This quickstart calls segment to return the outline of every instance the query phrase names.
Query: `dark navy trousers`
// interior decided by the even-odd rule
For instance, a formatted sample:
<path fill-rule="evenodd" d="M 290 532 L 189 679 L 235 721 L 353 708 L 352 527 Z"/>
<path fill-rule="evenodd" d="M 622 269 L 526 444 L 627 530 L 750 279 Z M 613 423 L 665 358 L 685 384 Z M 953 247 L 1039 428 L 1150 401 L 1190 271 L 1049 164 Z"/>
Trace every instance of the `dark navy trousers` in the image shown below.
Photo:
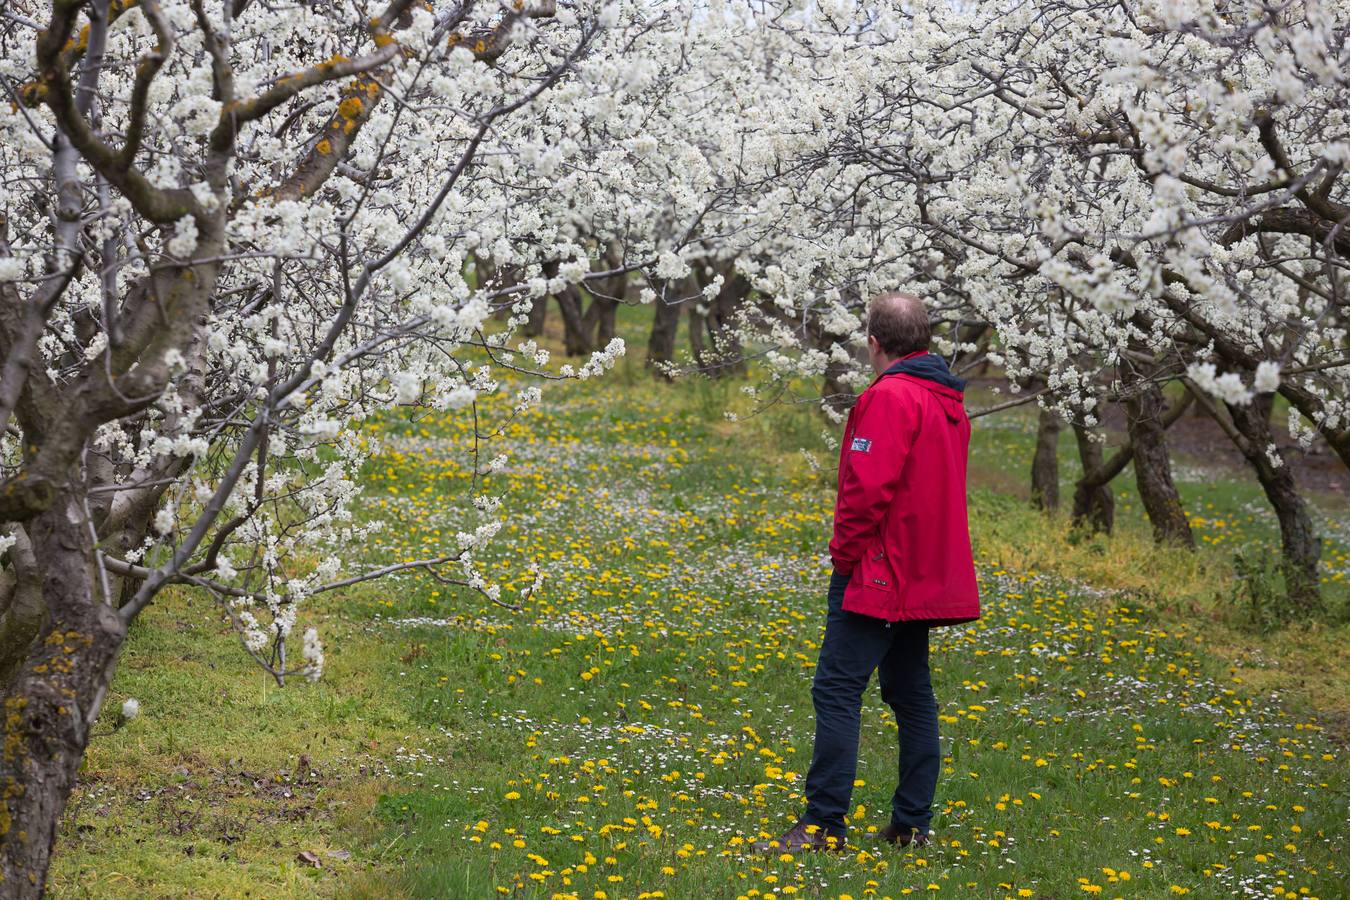
<path fill-rule="evenodd" d="M 841 609 L 849 576 L 833 573 L 830 580 L 826 626 L 812 687 L 816 724 L 813 758 L 806 780 L 807 810 L 802 820 L 842 837 L 856 774 L 863 696 L 873 671 L 877 671 L 882 697 L 895 713 L 899 727 L 898 784 L 892 798 L 891 823 L 905 832 L 927 833 L 941 761 L 936 701 L 931 684 L 928 659 L 929 625 L 922 622 L 887 622 Z"/>

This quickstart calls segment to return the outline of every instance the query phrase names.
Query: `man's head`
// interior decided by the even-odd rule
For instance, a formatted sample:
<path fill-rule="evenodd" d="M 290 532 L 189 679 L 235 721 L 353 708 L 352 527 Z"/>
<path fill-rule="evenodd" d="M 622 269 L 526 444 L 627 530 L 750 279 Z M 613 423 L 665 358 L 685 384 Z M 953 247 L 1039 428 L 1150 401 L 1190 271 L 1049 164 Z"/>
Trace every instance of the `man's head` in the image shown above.
<path fill-rule="evenodd" d="M 880 375 L 896 360 L 917 351 L 927 351 L 931 338 L 931 325 L 922 301 L 913 295 L 899 292 L 888 292 L 873 297 L 869 304 L 867 320 L 869 358 L 875 372 Z"/>

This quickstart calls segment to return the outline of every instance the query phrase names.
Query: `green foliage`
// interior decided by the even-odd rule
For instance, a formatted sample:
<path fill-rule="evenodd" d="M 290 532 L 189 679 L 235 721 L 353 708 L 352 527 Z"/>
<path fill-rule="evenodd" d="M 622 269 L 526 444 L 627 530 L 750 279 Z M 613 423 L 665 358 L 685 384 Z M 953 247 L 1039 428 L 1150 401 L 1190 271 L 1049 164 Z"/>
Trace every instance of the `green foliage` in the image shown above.
<path fill-rule="evenodd" d="M 1267 632 L 1288 624 L 1292 607 L 1289 602 L 1280 560 L 1260 548 L 1241 548 L 1233 553 L 1232 560 L 1237 584 L 1231 598 L 1237 621 L 1248 630 Z"/>

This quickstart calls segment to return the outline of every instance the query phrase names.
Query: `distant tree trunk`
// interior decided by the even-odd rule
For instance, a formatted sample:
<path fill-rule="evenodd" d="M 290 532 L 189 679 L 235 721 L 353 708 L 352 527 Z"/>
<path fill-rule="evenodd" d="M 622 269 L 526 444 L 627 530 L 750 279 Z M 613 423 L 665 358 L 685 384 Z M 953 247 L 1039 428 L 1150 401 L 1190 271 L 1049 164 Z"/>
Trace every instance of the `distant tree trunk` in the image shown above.
<path fill-rule="evenodd" d="M 593 346 L 599 348 L 605 347 L 615 336 L 617 309 L 622 300 L 612 299 L 613 295 L 603 297 L 613 289 L 600 286 L 596 290 L 583 316 L 582 328 L 586 335 L 594 335 Z M 604 279 L 608 282 L 617 281 L 620 299 L 624 296 L 626 280 L 623 276 L 617 276 L 613 279 Z"/>
<path fill-rule="evenodd" d="M 590 333 L 584 326 L 582 308 L 582 296 L 576 285 L 569 285 L 562 291 L 557 296 L 564 324 L 564 335 L 565 353 L 570 356 L 582 356 L 590 354 L 593 349 Z"/>
<path fill-rule="evenodd" d="M 602 348 L 606 347 L 616 337 L 616 322 L 617 312 L 620 302 L 601 298 L 596 301 L 600 306 L 600 311 L 596 328 L 596 346 Z"/>
<path fill-rule="evenodd" d="M 1318 581 L 1318 566 L 1322 542 L 1315 532 L 1306 504 L 1297 489 L 1293 474 L 1283 454 L 1275 444 L 1269 421 L 1273 404 L 1273 394 L 1259 394 L 1246 405 L 1226 405 L 1234 427 L 1241 440 L 1236 443 L 1255 471 L 1263 489 L 1276 514 L 1280 526 L 1283 558 L 1282 563 L 1289 599 L 1294 612 L 1301 614 L 1320 612 L 1325 609 Z"/>
<path fill-rule="evenodd" d="M 1084 474 L 1075 487 L 1072 521 L 1077 525 L 1088 523 L 1094 531 L 1111 532 L 1114 522 L 1114 499 L 1110 486 L 1111 477 L 1103 463 L 1102 445 L 1093 439 L 1091 430 L 1085 426 L 1075 423 L 1073 427 Z"/>
<path fill-rule="evenodd" d="M 1153 529 L 1154 538 L 1157 543 L 1170 543 L 1194 549 L 1194 539 L 1178 492 L 1172 477 L 1169 454 L 1166 441 L 1162 389 L 1152 381 L 1143 385 L 1141 390 L 1126 400 L 1127 426 L 1133 450 L 1133 463 L 1139 494 Z"/>
<path fill-rule="evenodd" d="M 627 300 L 629 276 L 625 271 L 588 283 L 592 298 L 583 316 L 583 329 L 587 335 L 594 335 L 593 345 L 598 348 L 605 348 L 615 337 L 617 308 Z M 616 243 L 610 243 L 599 259 L 607 270 L 623 268 L 623 256 L 621 247 Z"/>
<path fill-rule="evenodd" d="M 1057 449 L 1062 422 L 1058 415 L 1048 409 L 1042 408 L 1039 413 L 1035 451 L 1033 455 L 1031 475 L 1031 499 L 1033 506 L 1052 512 L 1058 508 L 1059 494 L 1059 470 Z"/>
<path fill-rule="evenodd" d="M 509 286 L 509 280 L 503 277 L 501 284 L 493 285 L 501 272 L 490 259 L 476 254 L 471 254 L 466 268 L 472 271 L 472 287 L 476 290 L 483 290 L 491 286 L 495 289 Z M 512 316 L 512 307 L 519 296 L 510 295 L 495 302 L 492 315 L 495 320 L 504 321 Z"/>
<path fill-rule="evenodd" d="M 547 317 L 549 296 L 545 295 L 533 299 L 528 319 L 521 332 L 527 337 L 538 337 L 544 334 Z"/>
<path fill-rule="evenodd" d="M 652 327 L 649 338 L 646 365 L 651 370 L 666 377 L 659 369 L 660 364 L 673 362 L 678 328 L 681 316 L 681 294 L 679 288 L 684 285 L 677 283 L 665 283 L 657 292 L 657 298 L 654 303 L 655 309 Z"/>
<path fill-rule="evenodd" d="M 990 330 L 988 323 L 976 323 L 963 322 L 954 330 L 953 339 L 958 345 L 967 343 L 976 345 L 976 350 L 958 353 L 953 364 L 953 369 L 957 369 L 978 357 L 984 352 L 986 343 L 984 339 Z M 981 366 L 981 375 L 986 373 L 988 366 L 988 360 L 984 359 Z"/>
<path fill-rule="evenodd" d="M 711 349 L 709 355 L 716 361 L 709 372 L 715 377 L 745 373 L 746 367 L 739 335 L 736 329 L 736 317 L 751 288 L 750 281 L 735 271 L 734 264 L 727 264 L 722 267 L 723 282 L 714 298 L 706 320 L 710 335 Z"/>
<path fill-rule="evenodd" d="M 689 310 L 688 315 L 689 340 L 692 357 L 701 369 L 709 363 L 705 349 L 705 332 L 708 327 L 708 317 L 705 306 L 703 311 L 699 311 L 705 301 L 700 297 L 688 303 Z"/>
<path fill-rule="evenodd" d="M 492 279 L 495 275 L 495 267 L 489 259 L 471 253 L 466 261 L 465 270 L 465 275 L 471 275 L 471 286 L 477 290 L 484 288 Z"/>

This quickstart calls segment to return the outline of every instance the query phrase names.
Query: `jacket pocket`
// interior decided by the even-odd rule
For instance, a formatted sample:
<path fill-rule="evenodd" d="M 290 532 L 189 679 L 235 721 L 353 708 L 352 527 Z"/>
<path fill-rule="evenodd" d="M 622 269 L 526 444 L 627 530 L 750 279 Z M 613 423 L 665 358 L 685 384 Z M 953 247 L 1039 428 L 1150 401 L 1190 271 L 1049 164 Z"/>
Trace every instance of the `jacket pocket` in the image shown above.
<path fill-rule="evenodd" d="M 855 573 L 861 583 L 862 588 L 875 598 L 877 603 L 899 614 L 900 583 L 888 556 L 879 539 L 874 539 L 868 543 L 865 553 L 859 563 Z"/>

